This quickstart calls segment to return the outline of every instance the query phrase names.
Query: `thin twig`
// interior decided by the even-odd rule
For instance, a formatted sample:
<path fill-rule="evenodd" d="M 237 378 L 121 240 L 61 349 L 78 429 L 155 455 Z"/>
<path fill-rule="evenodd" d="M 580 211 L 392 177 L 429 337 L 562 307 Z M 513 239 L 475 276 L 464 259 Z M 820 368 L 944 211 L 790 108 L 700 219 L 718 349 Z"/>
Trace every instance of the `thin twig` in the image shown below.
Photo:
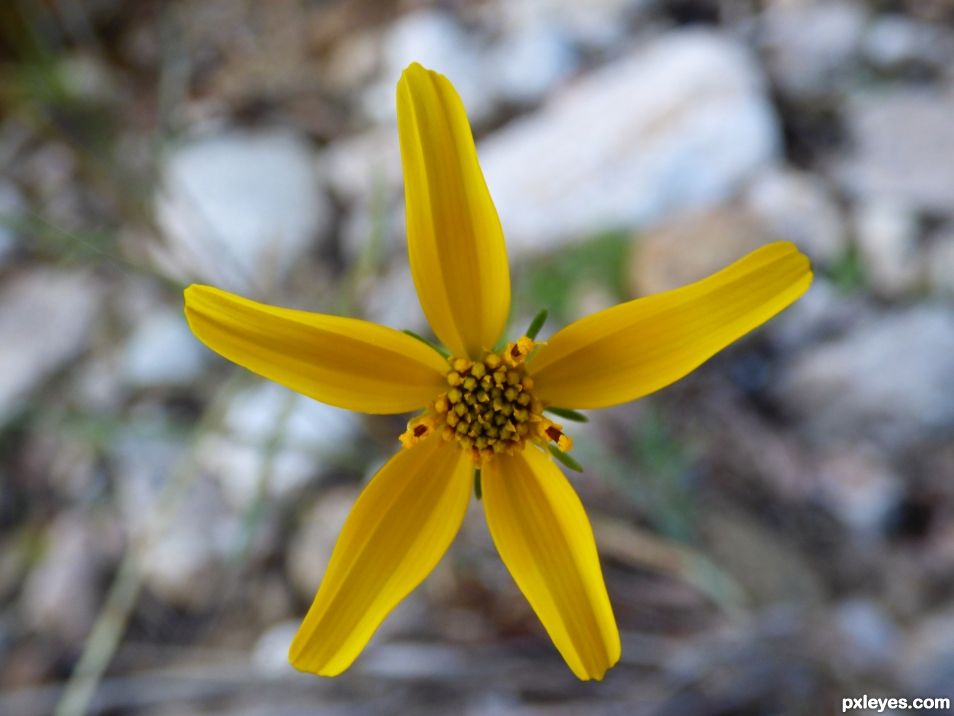
<path fill-rule="evenodd" d="M 87 711 L 98 684 L 115 653 L 136 603 L 142 586 L 141 558 L 145 550 L 160 533 L 194 478 L 194 448 L 203 436 L 221 423 L 225 410 L 244 377 L 240 374 L 234 374 L 204 413 L 195 430 L 191 444 L 173 470 L 160 495 L 158 506 L 145 528 L 132 537 L 81 655 L 69 679 L 55 710 L 55 716 L 81 716 Z"/>

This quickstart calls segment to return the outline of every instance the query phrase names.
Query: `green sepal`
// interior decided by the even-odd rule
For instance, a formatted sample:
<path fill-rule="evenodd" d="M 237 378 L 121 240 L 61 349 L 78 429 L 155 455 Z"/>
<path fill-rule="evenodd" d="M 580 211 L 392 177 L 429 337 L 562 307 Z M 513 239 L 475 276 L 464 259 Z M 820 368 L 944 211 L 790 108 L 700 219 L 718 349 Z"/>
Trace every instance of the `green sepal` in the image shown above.
<path fill-rule="evenodd" d="M 547 320 L 548 314 L 547 309 L 543 309 L 539 312 L 538 312 L 532 321 L 525 334 L 530 340 L 535 339 L 540 330 Z"/>
<path fill-rule="evenodd" d="M 475 468 L 473 472 L 474 476 L 474 488 L 475 498 L 479 501 L 482 497 L 481 474 L 480 468 Z"/>
<path fill-rule="evenodd" d="M 570 409 L 555 407 L 547 407 L 543 410 L 552 414 L 571 421 L 583 423 L 588 422 L 588 417 L 581 413 Z"/>
<path fill-rule="evenodd" d="M 548 445 L 549 450 L 554 457 L 565 466 L 570 469 L 580 473 L 584 472 L 582 466 L 566 453 L 562 451 L 553 444 Z"/>
<path fill-rule="evenodd" d="M 406 329 L 402 332 L 424 343 L 437 352 L 446 359 L 450 359 L 450 352 L 422 336 L 408 329 Z"/>

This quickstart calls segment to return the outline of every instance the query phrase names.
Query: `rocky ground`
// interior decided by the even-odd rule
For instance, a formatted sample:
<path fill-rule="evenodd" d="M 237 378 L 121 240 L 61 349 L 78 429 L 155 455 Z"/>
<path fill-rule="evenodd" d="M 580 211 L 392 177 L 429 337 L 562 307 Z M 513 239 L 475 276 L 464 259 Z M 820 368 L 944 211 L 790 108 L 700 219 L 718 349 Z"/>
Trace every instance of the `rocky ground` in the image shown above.
<path fill-rule="evenodd" d="M 856 696 L 954 697 L 954 10 L 946 0 L 546 0 L 427 3 L 188 0 L 173 3 L 90 0 L 73 3 L 7 3 L 0 10 L 0 590 L 0 714 L 130 714 L 633 714 L 659 716 L 841 713 L 841 698 Z M 286 647 L 316 588 L 341 524 L 361 485 L 394 449 L 404 419 L 359 416 L 311 402 L 228 365 L 192 339 L 181 314 L 181 287 L 198 280 L 278 304 L 364 317 L 400 328 L 425 330 L 406 265 L 393 85 L 412 59 L 448 74 L 465 100 L 514 263 L 516 331 L 543 306 L 554 316 L 545 331 L 615 302 L 694 281 L 769 240 L 791 239 L 814 259 L 816 283 L 798 305 L 673 387 L 632 405 L 598 413 L 574 433 L 586 474 L 573 479 L 591 515 L 624 642 L 622 662 L 600 685 L 573 680 L 494 553 L 478 503 L 438 571 L 393 614 L 351 671 L 335 681 L 297 675 L 286 665 Z"/>

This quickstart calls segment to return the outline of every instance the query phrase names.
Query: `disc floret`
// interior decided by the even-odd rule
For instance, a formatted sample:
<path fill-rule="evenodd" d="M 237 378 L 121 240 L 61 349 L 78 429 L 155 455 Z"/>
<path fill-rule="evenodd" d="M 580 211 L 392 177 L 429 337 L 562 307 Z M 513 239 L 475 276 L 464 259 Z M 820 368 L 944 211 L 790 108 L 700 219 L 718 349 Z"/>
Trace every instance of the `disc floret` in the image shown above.
<path fill-rule="evenodd" d="M 408 448 L 437 431 L 446 442 L 456 441 L 461 448 L 470 452 L 475 465 L 480 465 L 499 454 L 513 454 L 522 449 L 528 440 L 543 443 L 553 441 L 561 451 L 568 451 L 572 445 L 570 438 L 563 433 L 561 426 L 543 416 L 544 404 L 533 396 L 533 380 L 526 370 L 526 360 L 534 348 L 533 340 L 525 336 L 509 344 L 501 352 L 488 351 L 479 360 L 457 357 L 448 358 L 449 369 L 445 376 L 448 388 L 438 396 L 423 414 L 411 420 L 406 431 L 400 438 L 403 445 Z"/>

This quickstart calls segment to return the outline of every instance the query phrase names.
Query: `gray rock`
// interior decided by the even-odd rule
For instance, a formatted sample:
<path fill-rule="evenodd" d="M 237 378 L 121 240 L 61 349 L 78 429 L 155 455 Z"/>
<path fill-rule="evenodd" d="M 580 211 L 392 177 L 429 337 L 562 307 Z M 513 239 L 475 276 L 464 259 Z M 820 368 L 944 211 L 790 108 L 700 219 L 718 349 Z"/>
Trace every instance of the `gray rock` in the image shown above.
<path fill-rule="evenodd" d="M 307 602 L 313 599 L 329 561 L 336 541 L 360 491 L 357 487 L 341 487 L 323 493 L 317 501 L 300 519 L 300 526 L 289 543 L 287 565 L 290 582 L 299 598 Z"/>
<path fill-rule="evenodd" d="M 331 48 L 327 59 L 322 65 L 322 84 L 334 92 L 358 96 L 375 79 L 381 59 L 381 43 L 382 29 L 375 27 L 369 28 L 354 28 L 338 39 Z"/>
<path fill-rule="evenodd" d="M 39 387 L 45 379 L 79 354 L 86 346 L 99 305 L 100 292 L 90 276 L 81 272 L 70 272 L 46 269 L 35 269 L 12 278 L 0 291 L 0 332 L 6 345 L 14 349 L 0 351 L 0 425 L 20 408 L 31 392 Z"/>
<path fill-rule="evenodd" d="M 862 323 L 846 335 L 808 350 L 794 361 L 778 388 L 779 399 L 797 416 L 802 417 L 805 431 L 821 442 L 863 439 L 880 442 L 891 448 L 901 448 L 954 426 L 954 398 L 949 388 L 954 380 L 954 315 L 944 307 L 924 306 L 885 315 Z"/>
<path fill-rule="evenodd" d="M 857 3 L 840 0 L 829 0 L 821 2 L 770 3 L 761 18 L 761 41 L 770 73 L 784 91 L 794 96 L 810 98 L 832 91 L 851 73 L 859 56 L 866 20 L 865 14 Z"/>
<path fill-rule="evenodd" d="M 932 236 L 925 254 L 926 279 L 931 290 L 948 298 L 954 298 L 954 223 L 942 227 Z"/>
<path fill-rule="evenodd" d="M 98 589 L 99 571 L 102 567 L 102 546 L 93 531 L 80 515 L 65 511 L 53 524 L 47 533 L 43 553 L 24 583 L 21 598 L 21 613 L 26 624 L 42 633 L 58 637 L 71 644 L 77 643 L 86 636 L 96 615 L 99 599 Z"/>
<path fill-rule="evenodd" d="M 821 459 L 817 472 L 818 498 L 824 504 L 852 530 L 863 537 L 871 538 L 878 535 L 891 511 L 895 508 L 903 497 L 902 480 L 891 468 L 880 451 L 873 447 L 856 444 L 851 446 L 839 446 Z"/>
<path fill-rule="evenodd" d="M 854 217 L 856 243 L 860 259 L 871 288 L 881 296 L 896 297 L 910 291 L 918 285 L 922 277 L 922 260 L 918 248 L 919 227 L 915 215 L 901 206 L 885 202 L 864 203 L 856 209 Z"/>
<path fill-rule="evenodd" d="M 174 473 L 178 462 L 187 450 L 183 441 L 163 435 L 160 431 L 137 430 L 134 423 L 108 443 L 109 457 L 115 473 L 118 477 L 116 481 L 116 503 L 122 526 L 130 535 L 138 535 L 146 526 L 147 521 L 143 516 L 152 514 L 160 499 L 163 487 Z"/>
<path fill-rule="evenodd" d="M 163 189 L 156 201 L 157 217 L 166 237 L 165 251 L 157 253 L 155 261 L 179 279 L 197 279 L 239 292 L 273 286 L 327 232 L 332 216 L 312 148 L 302 139 L 289 131 L 277 130 L 233 131 L 187 141 L 172 151 L 165 163 L 162 178 Z"/>
<path fill-rule="evenodd" d="M 237 395 L 231 403 L 223 420 L 223 429 L 203 437 L 196 448 L 196 459 L 201 468 L 219 483 L 229 503 L 240 509 L 245 509 L 259 499 L 260 486 L 264 487 L 264 494 L 271 500 L 281 500 L 295 493 L 312 477 L 319 474 L 323 463 L 332 463 L 350 448 L 359 420 L 356 414 L 326 405 L 294 393 L 274 383 L 262 381 Z"/>
<path fill-rule="evenodd" d="M 4 181 L 0 181 L 0 264 L 1 266 L 13 251 L 17 239 L 16 224 L 21 218 L 21 214 L 24 208 L 24 204 L 22 196 L 16 187 L 11 183 Z"/>
<path fill-rule="evenodd" d="M 954 646 L 954 612 L 948 607 L 926 614 L 918 614 L 922 618 L 908 631 L 898 659 L 903 682 L 912 693 L 954 698 Z"/>
<path fill-rule="evenodd" d="M 516 252 L 550 247 L 610 227 L 641 227 L 679 213 L 713 205 L 732 195 L 745 180 L 772 160 L 778 149 L 778 130 L 756 66 L 742 49 L 718 35 L 701 31 L 677 31 L 584 77 L 553 97 L 541 110 L 516 121 L 489 136 L 480 146 L 483 168 L 502 219 L 510 248 Z"/>
<path fill-rule="evenodd" d="M 790 240 L 797 245 L 818 265 L 829 266 L 843 256 L 847 248 L 845 227 L 839 208 L 820 177 L 793 169 L 781 169 L 775 168 L 756 177 L 745 196 L 745 203 L 751 211 L 758 215 L 777 238 Z"/>
<path fill-rule="evenodd" d="M 190 332 L 181 311 L 164 308 L 159 308 L 142 320 L 135 328 L 124 349 L 121 371 L 125 384 L 135 387 L 187 386 L 197 379 L 203 366 L 203 360 L 207 353 Z"/>
<path fill-rule="evenodd" d="M 873 201 L 885 201 L 946 216 L 954 216 L 954 134 L 951 130 L 951 118 L 954 114 L 954 89 L 941 92 L 915 89 L 863 93 L 846 103 L 846 117 L 851 139 L 851 151 L 833 164 L 834 174 L 848 192 L 856 198 Z"/>
<path fill-rule="evenodd" d="M 369 651 L 367 657 L 361 661 L 359 668 L 361 672 L 373 677 L 398 681 L 416 682 L 422 679 L 456 679 L 470 673 L 463 655 L 459 650 L 447 645 L 423 643 L 400 642 L 379 644 Z"/>
<path fill-rule="evenodd" d="M 770 321 L 765 328 L 782 355 L 789 355 L 811 343 L 827 340 L 844 333 L 865 315 L 865 307 L 862 297 L 847 297 L 824 276 L 816 274 L 809 290 L 794 304 Z"/>

